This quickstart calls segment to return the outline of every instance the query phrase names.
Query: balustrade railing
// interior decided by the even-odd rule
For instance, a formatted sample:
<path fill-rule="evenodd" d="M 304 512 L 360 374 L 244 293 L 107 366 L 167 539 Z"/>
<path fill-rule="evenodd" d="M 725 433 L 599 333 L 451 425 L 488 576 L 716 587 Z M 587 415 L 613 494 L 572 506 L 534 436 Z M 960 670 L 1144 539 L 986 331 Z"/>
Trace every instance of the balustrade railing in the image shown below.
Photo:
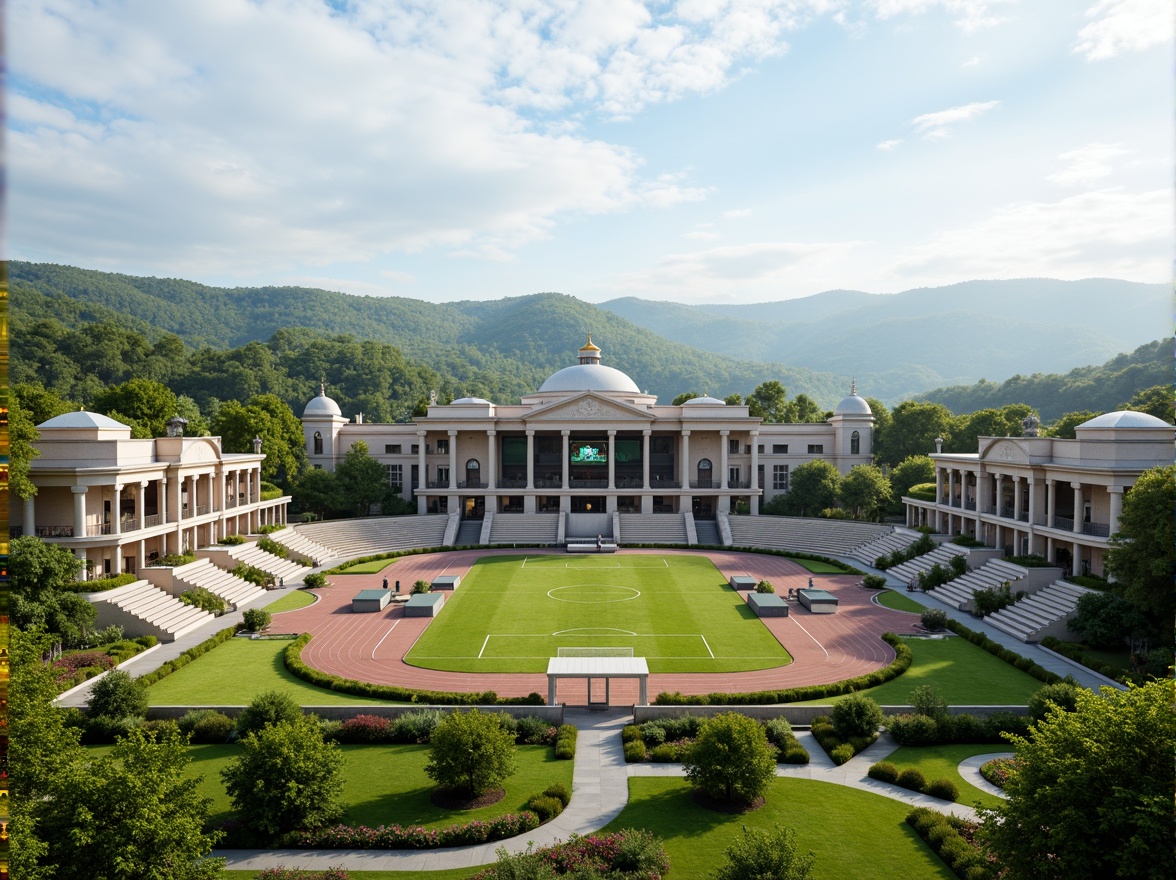
<path fill-rule="evenodd" d="M 489 487 L 488 482 L 476 481 L 459 481 L 456 488 L 463 489 L 485 489 Z"/>
<path fill-rule="evenodd" d="M 35 528 L 35 536 L 41 538 L 69 538 L 74 537 L 74 526 L 39 526 Z"/>
<path fill-rule="evenodd" d="M 86 536 L 89 537 L 109 535 L 113 533 L 113 526 L 109 523 L 95 524 L 87 525 L 86 530 Z"/>
<path fill-rule="evenodd" d="M 147 515 L 143 517 L 143 527 L 148 528 L 160 525 L 164 522 L 163 514 L 155 514 L 153 515 Z"/>
<path fill-rule="evenodd" d="M 1109 524 L 1094 522 L 1083 522 L 1083 533 L 1089 535 L 1097 537 L 1109 537 L 1110 532 L 1110 528 Z"/>
<path fill-rule="evenodd" d="M 1070 518 L 1055 516 L 1053 523 L 1053 528 L 1069 531 L 1073 531 L 1074 524 L 1074 520 Z"/>
<path fill-rule="evenodd" d="M 572 479 L 570 482 L 570 488 L 576 489 L 579 488 L 608 488 L 608 483 L 607 479 L 581 480 Z"/>

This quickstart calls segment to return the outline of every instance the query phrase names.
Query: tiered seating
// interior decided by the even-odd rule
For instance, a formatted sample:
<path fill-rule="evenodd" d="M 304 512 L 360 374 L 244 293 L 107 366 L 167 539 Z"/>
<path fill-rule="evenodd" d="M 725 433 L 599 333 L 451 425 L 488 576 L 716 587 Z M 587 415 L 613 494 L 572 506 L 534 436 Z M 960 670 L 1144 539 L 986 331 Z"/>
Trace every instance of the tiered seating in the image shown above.
<path fill-rule="evenodd" d="M 298 533 L 332 550 L 336 556 L 347 558 L 381 553 L 393 550 L 439 546 L 443 544 L 448 515 L 434 515 L 348 519 L 295 526 Z"/>
<path fill-rule="evenodd" d="M 245 564 L 259 569 L 278 578 L 291 580 L 300 578 L 308 571 L 304 566 L 262 550 L 256 543 L 252 542 L 240 545 L 233 545 L 228 547 L 229 554 L 236 562 Z"/>
<path fill-rule="evenodd" d="M 1007 608 L 986 617 L 986 621 L 1001 630 L 1026 642 L 1036 642 L 1046 635 L 1065 637 L 1067 628 L 1065 624 L 1076 616 L 1078 599 L 1083 595 L 1094 591 L 1059 580 Z"/>
<path fill-rule="evenodd" d="M 950 543 L 941 545 L 930 552 L 886 570 L 886 574 L 908 584 L 913 582 L 916 576 L 928 571 L 937 563 L 946 569 L 954 555 L 967 555 L 967 550 Z"/>
<path fill-rule="evenodd" d="M 115 624 L 123 627 L 126 636 L 154 635 L 162 641 L 172 641 L 215 619 L 213 614 L 183 603 L 173 596 L 144 580 L 140 580 L 120 588 L 87 596 L 97 611 L 96 625 L 100 628 Z"/>
<path fill-rule="evenodd" d="M 666 544 L 689 544 L 684 518 L 681 514 L 620 514 L 621 534 L 619 540 L 628 545 L 649 543 Z"/>
<path fill-rule="evenodd" d="M 544 546 L 557 544 L 559 525 L 559 513 L 510 514 L 498 513 L 494 518 L 491 525 L 490 544 L 494 545 L 507 544 L 514 544 Z"/>
<path fill-rule="evenodd" d="M 697 540 L 698 544 L 716 546 L 720 544 L 721 542 L 717 525 L 714 521 L 696 520 L 695 524 Z"/>
<path fill-rule="evenodd" d="M 999 589 L 1004 582 L 1009 582 L 1011 590 L 1015 593 L 1018 588 L 1017 582 L 1028 577 L 1028 571 L 1023 567 L 1000 560 L 991 560 L 982 566 L 931 591 L 930 595 L 934 596 L 937 600 L 961 610 L 972 610 L 968 606 L 975 592 L 981 589 Z"/>
<path fill-rule="evenodd" d="M 849 556 L 854 549 L 865 542 L 892 532 L 892 527 L 880 524 L 826 519 L 768 516 L 756 516 L 731 516 L 729 520 L 734 545 L 803 551 L 833 556 Z"/>
<path fill-rule="evenodd" d="M 327 547 L 314 541 L 292 528 L 287 528 L 268 535 L 274 541 L 301 556 L 313 560 L 316 564 L 320 564 L 335 556 L 334 551 Z"/>
<path fill-rule="evenodd" d="M 878 537 L 872 537 L 853 549 L 849 554 L 853 558 L 858 560 L 871 567 L 879 557 L 886 556 L 898 550 L 905 550 L 920 538 L 920 533 L 911 530 L 900 528 L 896 528 L 891 531 Z"/>
<path fill-rule="evenodd" d="M 189 589 L 204 588 L 221 598 L 235 610 L 264 596 L 265 591 L 251 582 L 241 579 L 218 567 L 207 559 L 200 559 L 195 562 L 175 569 L 173 573 L 173 583 L 182 591 Z"/>
<path fill-rule="evenodd" d="M 481 532 L 483 523 L 478 520 L 465 520 L 460 524 L 455 542 L 459 546 L 472 546 L 480 543 Z"/>

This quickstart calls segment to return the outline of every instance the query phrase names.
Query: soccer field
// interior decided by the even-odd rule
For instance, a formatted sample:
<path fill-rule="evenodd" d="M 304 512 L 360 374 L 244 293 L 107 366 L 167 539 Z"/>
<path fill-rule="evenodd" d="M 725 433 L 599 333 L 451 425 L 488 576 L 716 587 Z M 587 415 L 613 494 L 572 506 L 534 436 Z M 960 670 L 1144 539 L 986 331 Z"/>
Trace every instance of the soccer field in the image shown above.
<path fill-rule="evenodd" d="M 560 648 L 632 648 L 633 655 L 646 657 L 651 672 L 731 672 L 776 667 L 791 663 L 791 657 L 707 558 L 695 556 L 621 555 L 490 557 L 478 561 L 405 658 L 409 664 L 432 669 L 467 672 L 544 672 Z"/>

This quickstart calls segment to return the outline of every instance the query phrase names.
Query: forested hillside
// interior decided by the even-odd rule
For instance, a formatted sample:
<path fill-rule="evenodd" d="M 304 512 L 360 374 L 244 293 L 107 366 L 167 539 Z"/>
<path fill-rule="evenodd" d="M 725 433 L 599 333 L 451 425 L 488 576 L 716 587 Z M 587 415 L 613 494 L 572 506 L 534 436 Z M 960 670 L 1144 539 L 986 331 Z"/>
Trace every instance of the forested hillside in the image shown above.
<path fill-rule="evenodd" d="M 920 396 L 923 400 L 943 404 L 955 414 L 967 413 L 986 408 L 999 408 L 1008 404 L 1027 404 L 1037 410 L 1043 421 L 1050 422 L 1068 412 L 1083 411 L 1100 412 L 1114 410 L 1140 390 L 1156 386 L 1172 386 L 1172 340 L 1158 340 L 1139 347 L 1129 354 L 1122 354 L 1100 365 L 1081 367 L 1064 374 L 1035 374 L 1028 376 L 1016 375 L 1001 383 L 986 381 L 937 389 Z"/>
<path fill-rule="evenodd" d="M 999 381 L 1018 373 L 1065 370 L 1112 357 L 1159 336 L 1167 325 L 1170 293 L 1165 286 L 1104 279 L 1073 281 L 1025 279 L 1004 281 L 976 281 L 886 295 L 839 290 L 787 301 L 738 305 L 685 305 L 628 298 L 605 302 L 603 307 L 673 340 L 723 354 L 758 359 L 782 359 L 798 367 L 857 376 L 860 385 L 884 400 L 899 400 L 943 385 L 971 383 L 982 378 Z"/>
<path fill-rule="evenodd" d="M 604 351 L 604 362 L 631 375 L 641 388 L 666 401 L 691 388 L 721 397 L 748 394 L 763 381 L 780 380 L 792 395 L 804 393 L 829 409 L 848 391 L 849 375 L 829 375 L 795 367 L 725 357 L 669 341 L 610 312 L 563 294 L 549 293 L 500 300 L 434 304 L 401 298 L 361 297 L 306 288 L 216 288 L 181 280 L 131 277 L 55 265 L 13 262 L 9 271 L 13 337 L 25 334 L 39 320 L 57 321 L 66 330 L 97 320 L 120 324 L 154 340 L 161 333 L 172 333 L 188 346 L 217 350 L 270 340 L 278 331 L 304 327 L 316 334 L 342 334 L 395 346 L 405 357 L 436 373 L 444 393 L 481 396 L 505 404 L 536 388 L 552 371 L 571 364 L 588 331 Z"/>

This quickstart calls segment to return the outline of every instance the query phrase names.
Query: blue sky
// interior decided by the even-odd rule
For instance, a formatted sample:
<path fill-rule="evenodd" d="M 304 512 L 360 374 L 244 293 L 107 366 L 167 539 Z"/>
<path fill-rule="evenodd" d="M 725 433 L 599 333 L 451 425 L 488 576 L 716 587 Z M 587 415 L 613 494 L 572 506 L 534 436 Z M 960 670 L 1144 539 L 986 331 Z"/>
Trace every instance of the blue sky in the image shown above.
<path fill-rule="evenodd" d="M 787 299 L 841 287 L 883 293 L 979 278 L 1112 277 L 1159 283 L 1170 278 L 1173 235 L 1172 20 L 1167 0 L 681 0 L 331 2 L 304 0 L 9 0 L 8 256 L 223 285 L 301 284 L 358 293 L 442 300 L 495 298 L 556 290 L 594 302 L 625 295 L 683 302 L 743 302 Z"/>

